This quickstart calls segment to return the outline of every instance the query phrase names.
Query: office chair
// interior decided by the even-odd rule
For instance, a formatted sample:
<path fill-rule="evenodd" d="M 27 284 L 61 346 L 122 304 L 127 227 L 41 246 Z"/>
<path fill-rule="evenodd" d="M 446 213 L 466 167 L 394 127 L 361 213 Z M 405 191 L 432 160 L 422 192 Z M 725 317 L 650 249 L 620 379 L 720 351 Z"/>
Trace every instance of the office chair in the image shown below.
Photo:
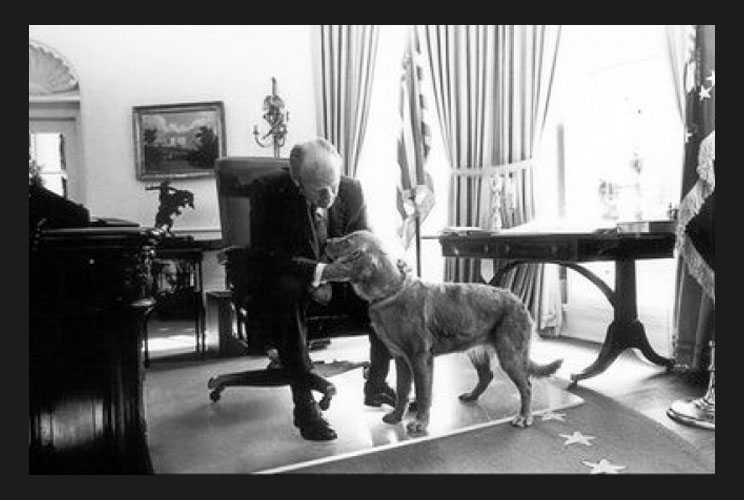
<path fill-rule="evenodd" d="M 216 179 L 222 235 L 222 250 L 219 255 L 219 262 L 225 266 L 226 287 L 229 292 L 235 323 L 233 337 L 245 354 L 268 355 L 271 361 L 268 369 L 222 375 L 211 378 L 208 384 L 211 399 L 217 402 L 223 389 L 229 386 L 274 386 L 288 383 L 281 371 L 271 368 L 279 362 L 272 354 L 267 333 L 267 324 L 272 320 L 265 308 L 261 308 L 258 292 L 249 288 L 247 278 L 254 270 L 251 266 L 250 252 L 251 246 L 250 223 L 252 181 L 281 168 L 289 168 L 288 159 L 281 159 L 258 157 L 223 157 L 216 161 Z M 307 318 L 309 347 L 311 351 L 328 345 L 332 336 L 355 334 L 368 334 L 371 328 L 368 322 L 360 320 L 357 315 L 349 314 L 342 306 L 347 295 L 353 293 L 349 287 L 334 286 L 334 299 L 327 305 L 312 303 L 308 311 Z M 359 367 L 367 368 L 368 362 L 356 363 L 337 361 L 328 364 L 316 362 L 319 373 L 328 376 Z"/>

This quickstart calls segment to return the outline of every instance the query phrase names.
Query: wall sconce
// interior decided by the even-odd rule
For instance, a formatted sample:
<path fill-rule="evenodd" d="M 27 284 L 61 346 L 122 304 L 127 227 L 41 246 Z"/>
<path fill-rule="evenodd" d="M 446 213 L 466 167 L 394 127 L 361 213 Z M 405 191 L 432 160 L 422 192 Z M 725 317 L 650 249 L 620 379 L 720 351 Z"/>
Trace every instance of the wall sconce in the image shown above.
<path fill-rule="evenodd" d="M 263 105 L 264 113 L 263 117 L 268 123 L 270 128 L 268 132 L 259 138 L 258 126 L 254 125 L 253 135 L 258 145 L 262 147 L 274 147 L 274 158 L 280 158 L 280 148 L 284 146 L 287 132 L 286 122 L 289 120 L 289 113 L 285 111 L 285 105 L 283 99 L 277 95 L 276 88 L 276 79 L 272 76 L 272 94 L 265 97 Z"/>

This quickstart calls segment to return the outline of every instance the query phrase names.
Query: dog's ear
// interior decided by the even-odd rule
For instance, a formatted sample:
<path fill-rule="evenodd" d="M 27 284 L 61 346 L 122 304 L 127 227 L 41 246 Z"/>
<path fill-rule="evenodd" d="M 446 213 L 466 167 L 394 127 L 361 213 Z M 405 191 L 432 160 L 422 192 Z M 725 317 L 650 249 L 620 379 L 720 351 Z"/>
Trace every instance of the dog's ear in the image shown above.
<path fill-rule="evenodd" d="M 340 262 L 347 263 L 351 263 L 357 260 L 363 256 L 364 254 L 365 253 L 360 250 L 356 250 L 348 254 L 338 257 L 338 261 Z"/>

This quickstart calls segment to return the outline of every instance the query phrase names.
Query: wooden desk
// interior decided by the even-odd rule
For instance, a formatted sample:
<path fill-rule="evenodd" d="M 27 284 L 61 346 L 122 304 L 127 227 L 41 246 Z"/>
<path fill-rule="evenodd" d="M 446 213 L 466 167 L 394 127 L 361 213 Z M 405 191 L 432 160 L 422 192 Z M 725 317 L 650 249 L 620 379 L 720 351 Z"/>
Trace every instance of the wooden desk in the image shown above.
<path fill-rule="evenodd" d="M 649 361 L 668 368 L 673 367 L 673 360 L 662 357 L 653 350 L 647 339 L 644 328 L 637 316 L 635 260 L 673 257 L 675 235 L 669 232 L 649 233 L 620 233 L 607 231 L 560 233 L 530 233 L 505 231 L 500 233 L 449 234 L 439 237 L 443 255 L 448 257 L 495 258 L 507 260 L 507 265 L 497 272 L 491 283 L 498 284 L 501 277 L 509 270 L 519 264 L 532 262 L 557 264 L 572 269 L 588 279 L 600 289 L 613 307 L 614 318 L 608 329 L 604 343 L 596 361 L 580 373 L 570 375 L 574 384 L 579 380 L 588 378 L 604 372 L 623 350 L 637 347 Z M 615 285 L 614 290 L 592 272 L 578 263 L 592 261 L 615 261 Z"/>
<path fill-rule="evenodd" d="M 136 474 L 153 472 L 147 443 L 142 388 L 144 374 L 141 352 L 146 314 L 156 303 L 150 295 L 150 265 L 155 244 L 162 235 L 158 230 L 143 228 L 85 228 L 43 231 L 30 250 L 29 269 L 29 314 L 30 326 L 29 349 L 29 470 L 31 474 Z"/>

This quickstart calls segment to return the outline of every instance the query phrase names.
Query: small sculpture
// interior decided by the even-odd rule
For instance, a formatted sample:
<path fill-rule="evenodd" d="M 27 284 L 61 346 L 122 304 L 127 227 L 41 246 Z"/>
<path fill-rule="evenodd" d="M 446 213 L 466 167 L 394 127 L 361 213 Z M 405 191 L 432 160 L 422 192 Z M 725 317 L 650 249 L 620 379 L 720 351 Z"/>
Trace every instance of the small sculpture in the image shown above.
<path fill-rule="evenodd" d="M 144 189 L 149 190 L 159 190 L 159 200 L 160 204 L 155 218 L 155 226 L 163 229 L 170 234 L 174 221 L 174 217 L 182 214 L 181 209 L 186 207 L 195 208 L 193 193 L 187 190 L 179 189 L 170 186 L 170 181 L 166 180 L 155 186 L 149 186 Z"/>

